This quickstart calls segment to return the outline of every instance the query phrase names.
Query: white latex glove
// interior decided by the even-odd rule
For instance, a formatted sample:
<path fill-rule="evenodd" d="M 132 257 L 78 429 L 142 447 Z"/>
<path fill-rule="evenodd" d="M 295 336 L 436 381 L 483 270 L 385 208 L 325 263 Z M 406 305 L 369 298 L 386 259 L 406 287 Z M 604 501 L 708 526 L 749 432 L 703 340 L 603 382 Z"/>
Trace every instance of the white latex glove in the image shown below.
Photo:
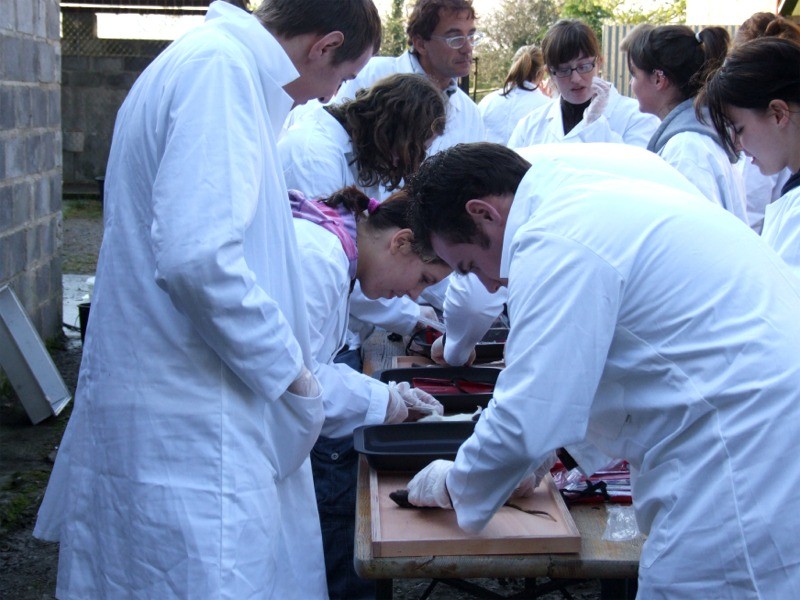
<path fill-rule="evenodd" d="M 592 98 L 589 105 L 585 111 L 584 118 L 587 124 L 594 122 L 603 114 L 607 106 L 611 87 L 611 83 L 603 80 L 598 77 L 593 77 L 591 86 L 592 94 Z"/>
<path fill-rule="evenodd" d="M 445 366 L 449 366 L 444 357 L 444 338 L 443 336 L 436 339 L 432 344 L 430 354 L 432 360 L 436 363 Z M 476 358 L 476 351 L 474 347 L 468 359 L 464 364 L 464 366 L 468 366 L 472 365 Z M 461 365 L 452 365 L 455 366 L 463 366 Z"/>
<path fill-rule="evenodd" d="M 394 423 L 406 421 L 414 421 L 424 416 L 432 414 L 443 415 L 443 405 L 432 396 L 422 390 L 414 388 L 407 382 L 398 383 L 391 381 L 388 383 L 389 399 L 385 423 Z"/>
<path fill-rule="evenodd" d="M 538 486 L 543 478 L 547 475 L 557 459 L 554 451 L 543 464 L 538 467 L 531 473 L 524 477 L 511 494 L 510 498 L 520 498 L 532 496 L 535 490 Z"/>
<path fill-rule="evenodd" d="M 453 508 L 446 487 L 446 477 L 454 463 L 447 460 L 435 460 L 414 476 L 408 485 L 408 500 L 412 505 L 423 507 Z"/>
<path fill-rule="evenodd" d="M 315 377 L 304 365 L 299 376 L 291 383 L 287 389 L 287 391 L 298 396 L 309 397 L 317 397 L 320 393 L 320 387 Z"/>

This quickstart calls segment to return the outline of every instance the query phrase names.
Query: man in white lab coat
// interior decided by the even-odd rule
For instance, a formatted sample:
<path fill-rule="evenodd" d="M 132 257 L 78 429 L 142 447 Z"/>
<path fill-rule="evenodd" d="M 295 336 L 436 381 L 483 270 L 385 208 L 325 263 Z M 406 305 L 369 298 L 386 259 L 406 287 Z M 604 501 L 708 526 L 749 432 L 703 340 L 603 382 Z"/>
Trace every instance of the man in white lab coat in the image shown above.
<path fill-rule="evenodd" d="M 327 596 L 319 526 L 308 454 L 322 426 L 321 390 L 313 376 L 305 303 L 293 227 L 274 138 L 293 103 L 332 96 L 343 80 L 354 77 L 380 45 L 380 19 L 371 0 L 265 0 L 253 15 L 221 1 L 211 4 L 205 22 L 173 43 L 140 76 L 118 114 L 106 178 L 105 228 L 75 405 L 37 522 L 36 536 L 60 542 L 58 598 L 322 598 Z"/>
<path fill-rule="evenodd" d="M 533 165 L 505 147 L 489 144 L 464 144 L 426 160 L 413 180 L 415 237 L 460 272 L 474 272 L 490 289 L 508 285 L 510 329 L 506 350 L 506 368 L 498 380 L 493 400 L 453 462 L 437 460 L 409 483 L 409 499 L 417 505 L 454 507 L 461 527 L 473 532 L 483 528 L 525 475 L 553 449 L 585 441 L 609 455 L 628 459 L 632 468 L 634 505 L 641 530 L 647 533 L 639 568 L 639 593 L 641 598 L 800 598 L 800 550 L 793 521 L 800 508 L 800 466 L 792 459 L 800 450 L 800 319 L 800 284 L 772 249 L 740 220 L 705 201 L 698 191 L 668 183 L 675 170 L 645 151 L 618 145 L 599 146 L 592 155 L 576 156 L 565 145 L 541 146 L 526 153 Z M 614 162 L 616 148 L 625 148 L 625 156 Z"/>

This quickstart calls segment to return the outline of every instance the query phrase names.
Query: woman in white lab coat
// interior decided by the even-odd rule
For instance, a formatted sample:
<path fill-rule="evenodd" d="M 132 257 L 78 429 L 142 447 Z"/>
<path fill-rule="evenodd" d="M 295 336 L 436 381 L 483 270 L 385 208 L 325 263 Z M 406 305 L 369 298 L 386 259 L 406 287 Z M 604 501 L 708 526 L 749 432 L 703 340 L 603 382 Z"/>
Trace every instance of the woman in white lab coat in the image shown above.
<path fill-rule="evenodd" d="M 723 598 L 732 600 L 800 597 L 800 549 L 792 516 L 800 512 L 800 465 L 790 458 L 800 453 L 800 361 L 800 283 L 772 250 L 739 219 L 701 199 L 697 188 L 672 185 L 685 180 L 668 164 L 645 150 L 611 144 L 578 158 L 562 146 L 538 147 L 529 164 L 498 145 L 470 143 L 425 163 L 409 184 L 414 198 L 413 222 L 417 243 L 430 244 L 448 264 L 477 273 L 489 288 L 507 282 L 511 328 L 506 349 L 506 367 L 498 379 L 494 397 L 453 461 L 434 462 L 409 483 L 409 500 L 416 505 L 454 507 L 460 527 L 479 532 L 511 494 L 522 475 L 552 449 L 586 439 L 610 456 L 624 457 L 631 463 L 633 502 L 639 526 L 647 535 L 639 565 L 639 595 L 643 598 Z M 627 151 L 625 158 L 615 156 L 617 148 Z"/>
<path fill-rule="evenodd" d="M 357 92 L 355 99 L 338 104 L 317 107 L 285 132 L 277 144 L 288 188 L 298 190 L 310 198 L 325 198 L 344 187 L 356 185 L 366 194 L 379 200 L 386 198 L 407 176 L 414 172 L 426 155 L 427 149 L 435 138 L 443 133 L 445 125 L 445 101 L 440 91 L 423 75 L 403 73 L 392 74 Z M 411 334 L 417 327 L 423 315 L 419 304 L 407 298 L 375 301 L 365 298 L 357 284 L 351 303 L 352 314 L 365 326 L 350 326 L 363 332 L 376 325 L 401 334 Z M 360 341 L 358 334 L 349 340 L 351 348 L 357 348 Z"/>
<path fill-rule="evenodd" d="M 578 20 L 560 20 L 549 29 L 542 41 L 543 56 L 551 77 L 550 81 L 560 96 L 559 100 L 543 106 L 529 114 L 517 124 L 508 142 L 508 147 L 517 148 L 544 143 L 571 142 L 616 142 L 645 147 L 658 125 L 658 118 L 641 113 L 635 101 L 620 94 L 611 83 L 597 76 L 602 60 L 599 43 L 591 27 Z"/>
<path fill-rule="evenodd" d="M 620 47 L 626 53 L 631 76 L 631 88 L 638 101 L 641 112 L 655 115 L 661 119 L 661 123 L 646 147 L 658 154 L 692 181 L 706 198 L 747 222 L 745 188 L 740 172 L 735 166 L 739 155 L 726 149 L 711 125 L 699 119 L 695 112 L 694 100 L 708 72 L 721 63 L 727 52 L 729 36 L 723 27 L 708 27 L 696 33 L 690 28 L 682 25 L 659 26 L 641 25 L 630 32 Z"/>
<path fill-rule="evenodd" d="M 730 150 L 741 149 L 765 175 L 771 175 L 787 168 L 793 173 L 783 187 L 781 198 L 766 206 L 762 238 L 777 251 L 796 274 L 800 276 L 800 164 L 800 75 L 797 68 L 800 63 L 800 45 L 785 39 L 766 37 L 753 40 L 733 49 L 722 67 L 708 80 L 700 96 L 708 105 L 714 126 Z"/>
<path fill-rule="evenodd" d="M 477 104 L 486 130 L 487 141 L 503 144 L 507 144 L 513 130 L 517 123 L 527 114 L 551 101 L 550 97 L 542 90 L 542 83 L 545 73 L 543 58 L 541 49 L 533 45 L 519 47 L 512 59 L 512 63 L 502 88 L 489 93 Z"/>
<path fill-rule="evenodd" d="M 349 309 L 349 294 L 356 280 L 368 298 L 408 296 L 415 299 L 424 288 L 438 282 L 450 273 L 450 268 L 437 258 L 426 258 L 417 253 L 407 221 L 408 196 L 398 191 L 383 203 L 370 199 L 352 186 L 335 193 L 324 202 L 306 199 L 301 193 L 291 190 L 289 194 L 302 266 L 299 273 L 308 292 L 306 298 L 312 354 L 316 362 L 315 374 L 324 389 L 325 420 L 320 437 L 311 455 L 323 537 L 329 593 L 332 598 L 358 598 L 374 596 L 374 582 L 358 579 L 353 566 L 357 464 L 358 456 L 353 447 L 352 433 L 357 426 L 413 420 L 433 412 L 442 413 L 442 407 L 434 398 L 404 382 L 387 384 L 333 360 L 345 342 Z"/>

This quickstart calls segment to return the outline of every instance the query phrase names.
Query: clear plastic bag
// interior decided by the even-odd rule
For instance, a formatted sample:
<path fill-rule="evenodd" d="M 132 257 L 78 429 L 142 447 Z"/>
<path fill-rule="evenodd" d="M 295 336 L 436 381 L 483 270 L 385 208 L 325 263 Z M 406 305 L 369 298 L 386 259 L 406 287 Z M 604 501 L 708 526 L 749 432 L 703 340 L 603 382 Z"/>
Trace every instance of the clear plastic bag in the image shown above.
<path fill-rule="evenodd" d="M 607 516 L 606 527 L 602 537 L 603 540 L 616 542 L 632 540 L 642 535 L 638 528 L 633 507 L 632 505 L 612 504 L 606 504 Z"/>

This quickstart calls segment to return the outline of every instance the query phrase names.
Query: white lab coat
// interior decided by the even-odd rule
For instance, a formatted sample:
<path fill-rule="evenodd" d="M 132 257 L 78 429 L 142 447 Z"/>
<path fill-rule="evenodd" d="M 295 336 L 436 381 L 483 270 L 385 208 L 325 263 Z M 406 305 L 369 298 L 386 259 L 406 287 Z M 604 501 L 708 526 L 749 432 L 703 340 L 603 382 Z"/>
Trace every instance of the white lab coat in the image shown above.
<path fill-rule="evenodd" d="M 205 23 L 169 46 L 139 78 L 119 112 L 106 177 L 105 230 L 75 403 L 34 532 L 37 537 L 60 541 L 58 598 L 318 598 L 327 596 L 320 531 L 308 454 L 324 420 L 321 397 L 305 398 L 284 392 L 305 364 L 311 365 L 304 297 L 293 226 L 273 139 L 293 102 L 281 87 L 299 75 L 277 41 L 249 14 L 221 1 L 210 6 Z"/>
<path fill-rule="evenodd" d="M 311 349 L 317 363 L 315 374 L 325 390 L 325 420 L 321 434 L 332 439 L 350 435 L 357 426 L 384 423 L 389 397 L 388 388 L 384 383 L 356 371 L 346 364 L 333 363 L 333 359 L 344 344 L 347 331 L 350 283 L 349 262 L 338 237 L 320 226 L 300 218 L 295 218 L 294 223 L 301 260 L 301 276 L 307 289 L 314 292 L 306 294 L 306 306 L 309 320 Z"/>
<path fill-rule="evenodd" d="M 675 106 L 663 120 L 651 139 L 647 148 L 656 153 L 692 181 L 706 198 L 748 223 L 745 186 L 740 171 L 736 166 L 738 159 L 736 155 L 729 156 L 721 144 L 717 133 L 708 125 L 698 120 L 692 99 L 688 99 Z"/>
<path fill-rule="evenodd" d="M 521 119 L 534 110 L 553 101 L 538 88 L 529 82 L 524 82 L 525 89 L 514 86 L 506 96 L 502 95 L 502 89 L 496 90 L 485 96 L 478 104 L 478 109 L 482 117 L 486 132 L 486 140 L 492 142 L 506 145 L 514 128 Z"/>
<path fill-rule="evenodd" d="M 344 127 L 320 105 L 289 128 L 277 144 L 287 188 L 300 190 L 307 198 L 327 198 L 334 192 L 347 186 L 356 185 L 366 194 L 383 201 L 389 194 L 381 185 L 368 188 L 359 185 L 355 165 L 351 163 L 353 156 L 352 142 Z M 409 298 L 369 300 L 363 294 L 357 284 L 351 296 L 351 310 L 353 315 L 363 322 L 403 334 L 411 334 L 419 320 L 420 306 Z M 348 339 L 350 345 L 355 348 L 360 343 L 358 337 Z M 369 330 L 369 325 L 357 328 L 364 336 Z"/>
<path fill-rule="evenodd" d="M 494 398 L 458 454 L 446 483 L 462 528 L 481 529 L 532 464 L 540 464 L 549 451 L 585 438 L 610 456 L 626 458 L 632 466 L 634 504 L 640 528 L 647 533 L 639 568 L 639 595 L 643 598 L 800 598 L 800 547 L 786 517 L 800 511 L 800 466 L 790 459 L 800 451 L 796 429 L 800 418 L 800 285 L 775 253 L 741 221 L 706 202 L 696 190 L 687 192 L 669 185 L 675 171 L 652 155 L 613 161 L 614 146 L 605 147 L 606 164 L 597 165 L 592 156 L 555 155 L 556 147 L 545 148 L 519 187 L 507 220 L 500 275 L 509 279 L 510 334 L 506 346 L 506 367 L 497 381 Z"/>
<path fill-rule="evenodd" d="M 800 188 L 795 187 L 766 207 L 762 237 L 783 259 L 796 275 L 800 278 Z"/>
<path fill-rule="evenodd" d="M 736 165 L 741 174 L 745 188 L 748 222 L 753 230 L 760 234 L 763 227 L 766 206 L 778 199 L 781 195 L 782 188 L 792 173 L 787 167 L 775 175 L 763 175 L 758 167 L 754 165 L 751 158 L 741 153 Z"/>
<path fill-rule="evenodd" d="M 476 105 L 470 97 L 459 88 L 453 87 L 454 92 L 448 96 L 446 124 L 444 133 L 435 139 L 427 155 L 431 155 L 459 143 L 485 141 L 486 137 L 483 121 Z M 426 74 L 417 59 L 407 51 L 397 57 L 373 57 L 359 74 L 352 80 L 345 82 L 333 101 L 340 102 L 345 99 L 355 97 L 355 93 L 360 89 L 369 87 L 379 79 L 395 73 L 409 73 Z"/>
<path fill-rule="evenodd" d="M 537 144 L 564 142 L 602 142 L 623 143 L 645 148 L 659 124 L 659 119 L 653 115 L 640 112 L 637 100 L 623 96 L 612 86 L 609 93 L 609 100 L 603 115 L 593 122 L 587 125 L 585 119 L 581 120 L 568 134 L 564 134 L 563 121 L 559 99 L 543 106 L 529 114 L 517 124 L 507 145 L 512 148 L 526 147 Z"/>

